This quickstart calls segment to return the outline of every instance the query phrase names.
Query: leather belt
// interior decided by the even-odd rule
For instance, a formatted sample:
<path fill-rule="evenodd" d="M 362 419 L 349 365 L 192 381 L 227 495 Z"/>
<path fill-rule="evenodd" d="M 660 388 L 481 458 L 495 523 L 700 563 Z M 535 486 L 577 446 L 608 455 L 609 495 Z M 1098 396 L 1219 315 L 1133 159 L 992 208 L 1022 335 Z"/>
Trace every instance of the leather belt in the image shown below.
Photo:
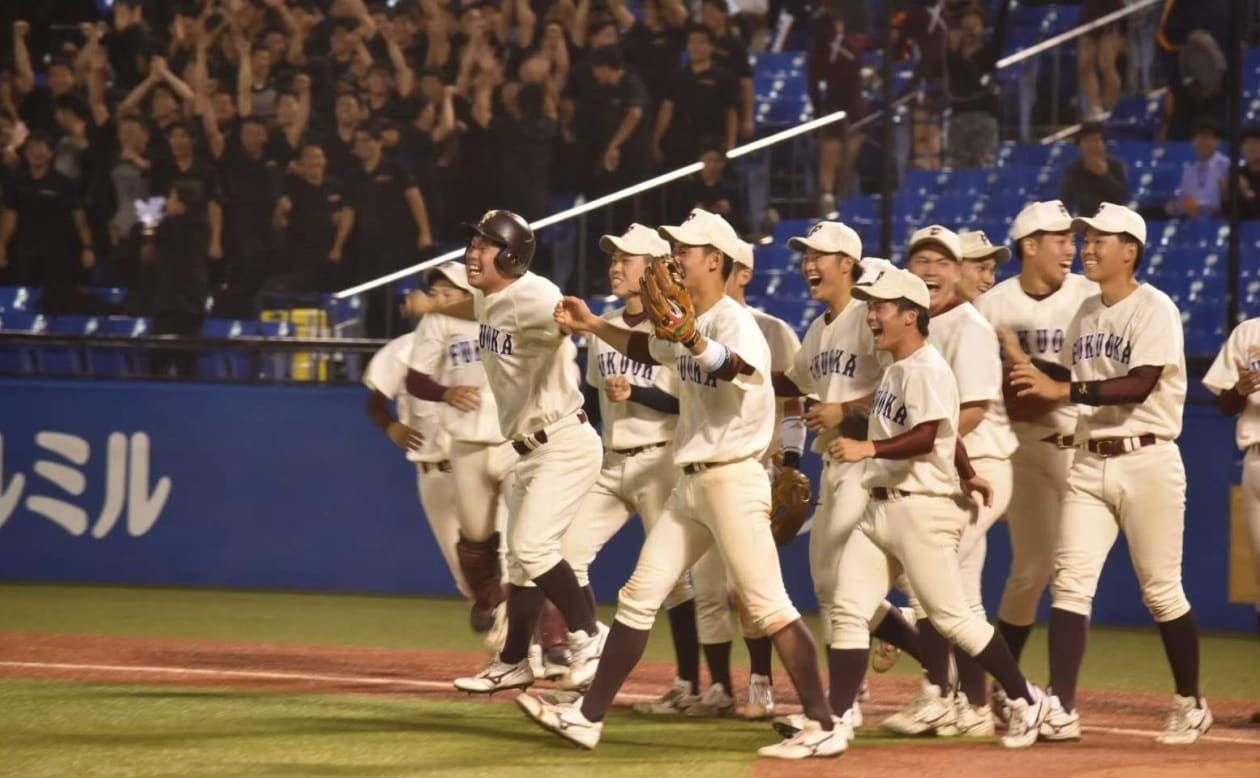
<path fill-rule="evenodd" d="M 446 473 L 451 473 L 451 464 L 449 460 L 443 460 L 439 462 L 424 462 L 420 463 L 423 473 L 427 474 L 434 471 L 438 471 Z"/>
<path fill-rule="evenodd" d="M 1141 448 L 1157 444 L 1158 438 L 1153 434 L 1149 433 L 1134 437 L 1119 437 L 1092 439 L 1085 444 L 1085 448 L 1090 452 L 1102 458 L 1107 458 L 1121 455 L 1135 451 Z"/>
<path fill-rule="evenodd" d="M 654 443 L 627 449 L 613 449 L 612 452 L 618 455 L 626 457 L 632 457 L 644 452 L 664 447 L 668 445 L 667 441 Z"/>
<path fill-rule="evenodd" d="M 514 449 L 519 455 L 524 456 L 532 451 L 548 442 L 548 436 L 545 429 L 541 429 L 528 435 L 521 439 L 512 441 L 512 445 Z M 588 418 L 584 411 L 578 411 L 576 415 L 579 423 L 584 424 L 587 422 Z"/>
<path fill-rule="evenodd" d="M 898 499 L 911 496 L 911 493 L 903 490 L 893 488 L 881 487 L 875 487 L 869 490 L 869 495 L 872 500 L 883 501 Z"/>
<path fill-rule="evenodd" d="M 683 466 L 683 472 L 687 475 L 691 475 L 707 471 L 708 470 L 724 466 L 733 462 L 702 462 L 700 463 L 691 463 Z"/>
<path fill-rule="evenodd" d="M 1041 439 L 1044 442 L 1051 443 L 1061 450 L 1075 448 L 1075 438 L 1071 435 L 1064 435 L 1056 433 Z"/>

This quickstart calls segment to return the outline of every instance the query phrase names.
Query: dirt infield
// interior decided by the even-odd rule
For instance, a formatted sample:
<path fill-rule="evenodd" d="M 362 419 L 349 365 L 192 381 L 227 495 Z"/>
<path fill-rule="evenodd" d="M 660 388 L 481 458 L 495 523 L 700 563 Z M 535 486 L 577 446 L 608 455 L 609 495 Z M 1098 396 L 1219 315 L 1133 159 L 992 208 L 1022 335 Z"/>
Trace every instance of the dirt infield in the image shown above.
<path fill-rule="evenodd" d="M 157 684 L 281 692 L 381 694 L 439 700 L 469 700 L 451 688 L 450 678 L 476 669 L 484 657 L 473 654 L 280 644 L 137 639 L 23 632 L 0 632 L 0 677 L 138 684 Z M 905 775 L 954 778 L 989 777 L 1017 770 L 1021 777 L 1045 775 L 1091 778 L 1233 778 L 1260 777 L 1260 728 L 1246 724 L 1255 701 L 1211 699 L 1217 725 L 1209 736 L 1192 748 L 1161 747 L 1151 741 L 1167 713 L 1168 696 L 1084 692 L 1079 703 L 1085 714 L 1085 740 L 1078 744 L 1040 745 L 1027 751 L 1009 752 L 989 743 L 924 740 L 902 747 L 862 747 L 860 737 L 841 762 L 795 763 L 757 762 L 755 776 L 835 775 L 842 764 L 845 773 L 877 772 L 883 778 Z M 872 700 L 864 706 L 870 727 L 914 693 L 911 679 L 870 676 Z M 619 699 L 621 705 L 661 692 L 672 681 L 672 667 L 647 663 L 636 670 Z M 793 705 L 786 677 L 776 677 L 783 703 Z M 513 694 L 494 697 L 491 704 L 507 704 Z M 742 689 L 748 678 L 736 675 L 735 684 Z M 615 727 L 606 736 L 615 738 Z"/>

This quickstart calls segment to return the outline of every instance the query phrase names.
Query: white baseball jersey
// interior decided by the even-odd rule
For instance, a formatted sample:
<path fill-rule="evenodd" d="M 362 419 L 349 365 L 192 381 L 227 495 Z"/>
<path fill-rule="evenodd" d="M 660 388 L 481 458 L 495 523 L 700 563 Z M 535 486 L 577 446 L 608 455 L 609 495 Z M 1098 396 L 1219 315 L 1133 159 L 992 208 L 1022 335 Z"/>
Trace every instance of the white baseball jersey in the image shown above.
<path fill-rule="evenodd" d="M 934 346 L 926 344 L 909 356 L 893 363 L 884 371 L 870 411 L 870 440 L 875 441 L 892 438 L 926 422 L 938 421 L 934 448 L 929 454 L 904 460 L 874 458 L 867 460 L 862 482 L 865 488 L 881 487 L 898 489 L 916 494 L 951 496 L 959 494 L 960 488 L 954 463 L 959 405 L 958 389 L 951 368 Z"/>
<path fill-rule="evenodd" d="M 828 314 L 821 315 L 812 322 L 799 349 L 785 374 L 804 394 L 817 396 L 824 403 L 846 403 L 870 395 L 876 390 L 888 359 L 875 349 L 873 335 L 866 322 L 867 304 L 853 298 L 848 305 L 833 318 Z M 835 430 L 816 437 L 811 448 L 816 453 L 823 453 L 839 433 Z"/>
<path fill-rule="evenodd" d="M 1053 364 L 1060 364 L 1066 338 L 1066 328 L 1086 299 L 1099 293 L 1097 284 L 1078 274 L 1069 274 L 1060 288 L 1048 296 L 1040 299 L 1029 296 L 1023 289 L 1017 277 L 1003 281 L 978 298 L 974 304 L 995 329 L 1008 328 L 1016 334 L 1025 353 L 1035 359 Z M 1028 429 L 1040 438 L 1048 434 L 1072 435 L 1076 425 L 1077 405 L 1066 403 L 1032 422 L 1011 422 L 1016 430 Z"/>
<path fill-rule="evenodd" d="M 764 312 L 750 307 L 753 316 L 765 339 L 770 350 L 771 363 L 770 372 L 786 372 L 791 365 L 795 354 L 800 350 L 801 342 L 792 327 L 782 320 Z M 774 452 L 782 447 L 780 425 L 784 416 L 785 399 L 776 399 L 774 432 L 767 452 Z"/>
<path fill-rule="evenodd" d="M 769 374 L 770 355 L 768 345 L 750 310 L 724 295 L 714 306 L 697 317 L 696 328 L 705 338 L 718 342 L 740 357 L 754 371 L 749 375 L 740 374 L 730 381 L 722 381 L 702 371 L 689 351 L 684 346 L 650 337 L 652 357 L 662 364 L 675 364 L 680 382 L 680 411 L 673 447 L 675 464 L 680 467 L 691 463 L 731 462 L 749 457 L 759 459 L 765 454 L 773 436 L 775 397 Z"/>
<path fill-rule="evenodd" d="M 405 387 L 408 364 L 408 357 L 412 344 L 412 332 L 391 340 L 374 355 L 365 369 L 362 380 L 365 386 L 395 401 L 397 414 L 400 421 L 420 433 L 423 439 L 421 447 L 406 452 L 407 459 L 414 462 L 439 462 L 448 458 L 449 439 L 441 425 L 438 413 L 440 404 L 421 400 L 408 394 Z"/>
<path fill-rule="evenodd" d="M 599 400 L 602 423 L 602 438 L 606 449 L 625 450 L 656 443 L 672 441 L 678 416 L 651 409 L 634 402 L 610 402 L 604 392 L 605 379 L 612 377 L 626 377 L 632 386 L 657 388 L 677 398 L 679 389 L 677 376 L 669 366 L 642 363 L 625 356 L 598 338 L 592 338 L 589 345 L 586 380 L 589 385 L 599 390 Z M 647 317 L 633 326 L 628 325 L 624 317 L 625 308 L 621 307 L 605 313 L 602 318 L 621 328 L 647 332 L 653 331 L 651 321 Z"/>
<path fill-rule="evenodd" d="M 1126 375 L 1136 366 L 1155 366 L 1163 368 L 1160 378 L 1145 401 L 1135 405 L 1103 406 L 1080 406 L 1075 434 L 1078 441 L 1096 438 L 1136 436 L 1149 433 L 1166 440 L 1174 440 L 1180 434 L 1187 386 L 1182 325 L 1179 311 L 1169 296 L 1144 282 L 1125 298 L 1112 306 L 1104 305 L 1101 295 L 1088 298 L 1069 326 L 1061 362 L 1070 369 L 1072 381 L 1099 381 Z"/>
<path fill-rule="evenodd" d="M 1260 318 L 1251 318 L 1238 325 L 1229 336 L 1203 380 L 1204 385 L 1215 394 L 1233 388 L 1240 379 L 1235 362 L 1240 360 L 1249 370 L 1260 372 Z M 1236 425 L 1236 441 L 1239 449 L 1244 450 L 1260 442 L 1260 393 L 1254 393 L 1246 397 L 1245 405 Z"/>
<path fill-rule="evenodd" d="M 430 314 L 423 317 L 415 330 L 410 355 L 410 369 L 426 374 L 443 386 L 476 386 L 482 388 L 480 408 L 474 411 L 462 411 L 446 403 L 437 403 L 439 417 L 446 432 L 452 440 L 481 443 L 499 443 L 505 440 L 500 430 L 496 404 L 492 392 L 488 390 L 479 341 L 479 324 L 447 316 Z"/>
<path fill-rule="evenodd" d="M 988 401 L 985 415 L 977 426 L 963 438 L 971 458 L 1009 458 L 1018 444 L 1008 421 L 1002 397 L 1002 367 L 996 330 L 973 305 L 965 302 L 929 319 L 929 341 L 949 364 L 957 381 L 959 404 Z"/>
<path fill-rule="evenodd" d="M 475 312 L 479 323 L 479 343 L 487 377 L 497 405 L 501 432 L 506 439 L 520 439 L 566 416 L 578 413 L 584 403 L 572 364 L 573 345 L 569 337 L 561 332 L 553 317 L 555 308 L 562 298 L 559 288 L 548 280 L 529 271 L 500 292 L 488 295 L 474 289 Z"/>

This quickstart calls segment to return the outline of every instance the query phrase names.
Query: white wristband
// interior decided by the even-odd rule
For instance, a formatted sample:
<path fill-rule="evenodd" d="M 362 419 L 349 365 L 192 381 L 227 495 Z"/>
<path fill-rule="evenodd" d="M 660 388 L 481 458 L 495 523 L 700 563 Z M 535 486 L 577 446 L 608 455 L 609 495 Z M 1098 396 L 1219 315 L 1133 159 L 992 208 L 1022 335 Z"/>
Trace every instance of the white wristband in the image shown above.
<path fill-rule="evenodd" d="M 706 373 L 714 373 L 725 364 L 729 357 L 729 351 L 722 344 L 710 339 L 702 352 L 694 357 L 697 365 Z"/>
<path fill-rule="evenodd" d="M 780 427 L 782 447 L 783 451 L 802 454 L 807 435 L 807 430 L 804 420 L 799 416 L 790 416 L 783 419 Z"/>

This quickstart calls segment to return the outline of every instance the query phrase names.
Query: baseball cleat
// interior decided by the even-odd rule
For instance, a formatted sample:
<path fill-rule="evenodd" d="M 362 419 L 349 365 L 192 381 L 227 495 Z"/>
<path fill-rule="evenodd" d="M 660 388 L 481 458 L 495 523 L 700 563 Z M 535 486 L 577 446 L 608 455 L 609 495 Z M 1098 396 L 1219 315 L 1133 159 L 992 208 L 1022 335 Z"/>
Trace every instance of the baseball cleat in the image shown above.
<path fill-rule="evenodd" d="M 1079 713 L 1075 711 L 1068 712 L 1063 707 L 1059 698 L 1053 695 L 1048 695 L 1049 709 L 1046 719 L 1039 728 L 1039 739 L 1049 742 L 1062 742 L 1079 741 L 1081 737 L 1081 729 Z"/>
<path fill-rule="evenodd" d="M 521 694 L 516 699 L 517 704 L 529 718 L 545 729 L 585 749 L 593 749 L 599 743 L 603 722 L 590 722 L 581 712 L 582 697 L 567 703 L 551 703 L 527 694 Z"/>
<path fill-rule="evenodd" d="M 780 736 L 789 739 L 797 735 L 807 724 L 811 720 L 803 713 L 795 713 L 784 716 L 776 717 L 771 725 Z M 833 715 L 832 719 L 837 729 L 841 730 L 847 742 L 854 739 L 858 724 L 854 723 L 861 713 L 856 713 L 856 703 L 854 707 L 841 716 Z"/>
<path fill-rule="evenodd" d="M 684 714 L 689 717 L 704 718 L 713 718 L 734 716 L 736 709 L 735 697 L 728 693 L 723 684 L 715 682 L 700 697 L 698 701 L 685 709 Z"/>
<path fill-rule="evenodd" d="M 830 731 L 822 729 L 818 723 L 809 719 L 796 734 L 780 743 L 760 748 L 757 753 L 763 757 L 793 760 L 833 757 L 838 756 L 846 750 L 848 742 L 840 726 L 835 726 Z"/>
<path fill-rule="evenodd" d="M 943 696 L 939 687 L 933 684 L 924 683 L 921 692 L 901 711 L 885 719 L 881 726 L 886 730 L 903 735 L 916 735 L 931 734 L 939 728 L 953 724 L 957 716 L 953 698 Z"/>
<path fill-rule="evenodd" d="M 688 707 L 699 701 L 699 696 L 693 693 L 691 682 L 681 679 L 675 679 L 673 687 L 663 695 L 654 700 L 644 701 L 634 703 L 632 708 L 634 712 L 646 715 L 677 715 L 681 713 Z"/>
<path fill-rule="evenodd" d="M 562 677 L 568 672 L 570 663 L 568 649 L 561 647 L 553 647 L 542 652 L 542 669 L 541 677 L 546 680 L 554 680 Z"/>
<path fill-rule="evenodd" d="M 501 662 L 496 655 L 487 667 L 475 676 L 458 678 L 453 682 L 456 689 L 472 694 L 492 694 L 499 691 L 528 688 L 536 680 L 527 657 L 516 664 Z"/>
<path fill-rule="evenodd" d="M 1039 689 L 1029 682 L 1028 689 L 1033 698 L 1032 703 L 1022 698 L 1010 700 L 1010 717 L 1007 731 L 1000 741 L 1003 747 L 1012 749 L 1029 747 L 1037 741 L 1041 725 L 1045 722 L 1050 710 L 1050 699 Z"/>
<path fill-rule="evenodd" d="M 1202 735 L 1209 731 L 1215 721 L 1204 698 L 1174 696 L 1174 706 L 1166 722 L 1164 732 L 1155 739 L 1158 743 L 1170 745 L 1187 745 L 1195 743 Z"/>
<path fill-rule="evenodd" d="M 770 677 L 756 674 L 751 674 L 748 690 L 748 701 L 743 714 L 743 718 L 751 720 L 759 720 L 771 717 L 775 709 L 773 687 Z"/>
<path fill-rule="evenodd" d="M 993 714 L 989 706 L 972 706 L 964 693 L 958 692 L 955 698 L 956 715 L 954 723 L 940 727 L 936 731 L 936 735 L 944 737 L 960 737 L 977 738 L 994 737 L 996 730 Z"/>
<path fill-rule="evenodd" d="M 600 657 L 610 629 L 602 623 L 597 622 L 595 635 L 590 635 L 581 631 L 569 633 L 570 664 L 567 672 L 559 682 L 563 689 L 584 689 L 590 684 L 596 673 Z"/>
<path fill-rule="evenodd" d="M 1009 701 L 1004 689 L 998 684 L 995 681 L 991 687 L 990 695 L 993 714 L 998 727 L 1005 728 L 1009 719 Z"/>

